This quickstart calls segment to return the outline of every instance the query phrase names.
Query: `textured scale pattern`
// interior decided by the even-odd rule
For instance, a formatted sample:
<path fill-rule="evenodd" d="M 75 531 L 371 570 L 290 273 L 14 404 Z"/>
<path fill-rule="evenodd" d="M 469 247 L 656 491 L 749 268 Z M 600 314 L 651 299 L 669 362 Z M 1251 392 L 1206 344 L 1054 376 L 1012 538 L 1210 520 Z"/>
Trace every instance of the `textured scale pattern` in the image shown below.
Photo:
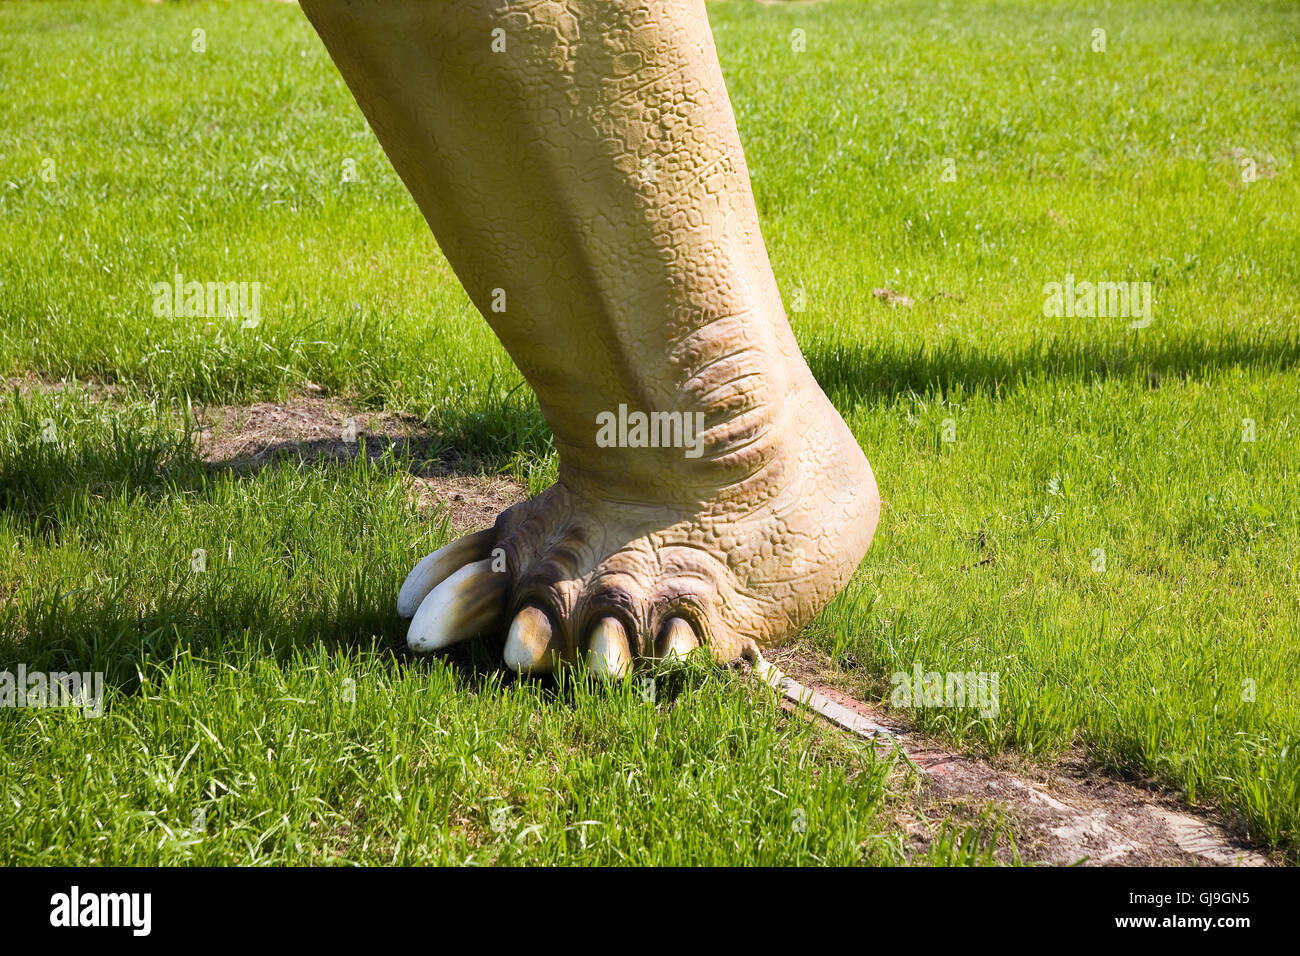
<path fill-rule="evenodd" d="M 561 456 L 558 484 L 501 515 L 494 529 L 448 547 L 403 587 L 403 609 L 415 615 L 409 641 L 423 651 L 509 626 L 505 660 L 519 671 L 545 671 L 559 662 L 584 659 L 598 672 L 619 677 L 643 657 L 686 650 L 692 639 L 724 662 L 788 639 L 843 587 L 866 551 L 878 521 L 879 501 L 872 471 L 851 433 L 811 376 L 789 327 L 759 229 L 747 168 L 702 0 L 679 2 L 447 0 L 304 0 L 302 5 L 458 276 L 535 391 Z M 703 449 L 696 459 L 673 447 L 598 447 L 596 417 L 621 406 L 646 412 L 703 413 Z"/>

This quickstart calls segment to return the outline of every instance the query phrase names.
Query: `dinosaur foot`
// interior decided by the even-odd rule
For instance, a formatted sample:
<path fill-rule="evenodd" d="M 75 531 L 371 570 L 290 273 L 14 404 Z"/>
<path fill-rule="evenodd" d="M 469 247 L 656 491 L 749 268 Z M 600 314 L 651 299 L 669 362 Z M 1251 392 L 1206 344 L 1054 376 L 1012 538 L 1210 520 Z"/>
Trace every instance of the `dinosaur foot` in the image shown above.
<path fill-rule="evenodd" d="M 398 613 L 411 619 L 407 643 L 416 652 L 434 652 L 473 637 L 505 633 L 503 662 L 516 673 L 539 674 L 582 661 L 592 674 L 610 679 L 625 676 L 643 660 L 687 655 L 702 648 L 723 664 L 788 640 L 844 586 L 866 550 L 878 521 L 879 501 L 872 472 L 858 445 L 833 408 L 821 399 L 802 420 L 797 439 L 778 449 L 759 472 L 708 494 L 657 478 L 645 481 L 639 500 L 611 500 L 589 487 L 580 490 L 564 478 L 541 495 L 501 513 L 494 527 L 459 539 L 422 559 L 407 578 L 398 596 Z M 665 501 L 664 487 L 678 488 L 681 501 Z"/>

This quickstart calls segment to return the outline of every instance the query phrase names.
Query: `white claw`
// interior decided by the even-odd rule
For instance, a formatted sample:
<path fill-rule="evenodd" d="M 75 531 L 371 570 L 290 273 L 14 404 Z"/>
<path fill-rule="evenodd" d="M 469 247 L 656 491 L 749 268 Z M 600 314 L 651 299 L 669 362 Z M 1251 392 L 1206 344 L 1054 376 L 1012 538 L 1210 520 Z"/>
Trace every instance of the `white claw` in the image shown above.
<path fill-rule="evenodd" d="M 590 634 L 586 659 L 588 667 L 595 676 L 605 679 L 612 679 L 624 677 L 631 668 L 632 661 L 629 643 L 623 626 L 616 618 L 606 617 L 597 623 Z"/>
<path fill-rule="evenodd" d="M 684 658 L 699 646 L 699 642 L 690 626 L 685 620 L 676 617 L 669 620 L 661 630 L 657 643 L 656 652 L 660 658 Z"/>
<path fill-rule="evenodd" d="M 491 569 L 492 559 L 484 559 L 461 567 L 436 586 L 420 604 L 409 627 L 407 640 L 411 649 L 423 653 L 439 650 L 488 630 L 501 617 L 509 583 L 509 575 Z"/>
<path fill-rule="evenodd" d="M 495 539 L 494 529 L 487 529 L 458 539 L 423 558 L 408 575 L 400 589 L 397 601 L 398 615 L 404 618 L 411 618 L 417 611 L 426 597 L 456 570 L 472 562 L 486 557 Z"/>
<path fill-rule="evenodd" d="M 764 659 L 760 650 L 754 640 L 748 640 L 743 647 L 741 656 L 752 664 L 754 675 L 758 677 L 762 682 L 778 690 L 782 690 L 787 679 L 785 674 L 777 667 Z"/>
<path fill-rule="evenodd" d="M 505 664 L 514 671 L 524 674 L 548 673 L 554 670 L 560 654 L 559 641 L 544 610 L 534 605 L 527 605 L 519 611 L 512 623 L 503 654 Z"/>

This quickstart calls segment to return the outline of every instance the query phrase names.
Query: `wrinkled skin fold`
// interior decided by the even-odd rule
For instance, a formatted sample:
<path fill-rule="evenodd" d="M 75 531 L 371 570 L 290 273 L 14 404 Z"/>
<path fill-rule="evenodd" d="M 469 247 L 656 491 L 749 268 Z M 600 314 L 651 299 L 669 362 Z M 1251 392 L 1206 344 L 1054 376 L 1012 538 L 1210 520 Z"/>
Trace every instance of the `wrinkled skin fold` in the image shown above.
<path fill-rule="evenodd" d="M 307 14 L 466 290 L 537 394 L 560 454 L 559 481 L 540 496 L 503 512 L 493 528 L 454 542 L 420 563 L 403 586 L 398 611 L 413 618 L 408 637 L 413 649 L 432 651 L 480 634 L 507 632 L 504 661 L 517 671 L 537 673 L 581 659 L 598 675 L 621 677 L 643 659 L 705 648 L 724 663 L 788 640 L 843 587 L 867 550 L 878 521 L 880 502 L 871 468 L 850 431 L 814 380 L 790 330 L 760 232 L 743 153 L 702 0 L 679 2 L 446 0 L 302 0 Z M 627 410 L 657 417 L 649 439 Z M 600 432 L 621 409 L 633 427 Z"/>

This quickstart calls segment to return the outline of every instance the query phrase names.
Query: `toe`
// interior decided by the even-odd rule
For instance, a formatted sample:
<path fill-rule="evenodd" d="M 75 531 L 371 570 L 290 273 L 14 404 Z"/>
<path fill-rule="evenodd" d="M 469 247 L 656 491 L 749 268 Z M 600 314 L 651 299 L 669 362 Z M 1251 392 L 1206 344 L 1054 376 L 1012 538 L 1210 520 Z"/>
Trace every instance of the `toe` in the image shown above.
<path fill-rule="evenodd" d="M 657 656 L 663 658 L 684 658 L 699 646 L 699 641 L 689 624 L 681 617 L 674 617 L 667 621 L 660 630 L 655 646 Z"/>
<path fill-rule="evenodd" d="M 586 660 L 588 668 L 596 676 L 603 679 L 612 679 L 624 677 L 631 668 L 632 657 L 626 630 L 620 621 L 612 617 L 604 617 L 594 626 L 589 637 Z"/>
<path fill-rule="evenodd" d="M 499 620 L 503 612 L 510 576 L 493 570 L 491 558 L 465 565 L 440 582 L 420 603 L 408 631 L 408 645 L 417 652 L 426 653 L 441 649 L 486 631 Z"/>
<path fill-rule="evenodd" d="M 535 604 L 529 604 L 521 609 L 512 623 L 503 654 L 505 664 L 514 671 L 523 674 L 549 673 L 554 670 L 562 652 L 561 643 L 546 612 Z"/>
<path fill-rule="evenodd" d="M 421 606 L 426 597 L 439 585 L 464 565 L 487 558 L 495 541 L 495 533 L 492 528 L 457 539 L 423 558 L 409 574 L 400 589 L 397 602 L 398 614 L 404 618 L 411 618 Z"/>

